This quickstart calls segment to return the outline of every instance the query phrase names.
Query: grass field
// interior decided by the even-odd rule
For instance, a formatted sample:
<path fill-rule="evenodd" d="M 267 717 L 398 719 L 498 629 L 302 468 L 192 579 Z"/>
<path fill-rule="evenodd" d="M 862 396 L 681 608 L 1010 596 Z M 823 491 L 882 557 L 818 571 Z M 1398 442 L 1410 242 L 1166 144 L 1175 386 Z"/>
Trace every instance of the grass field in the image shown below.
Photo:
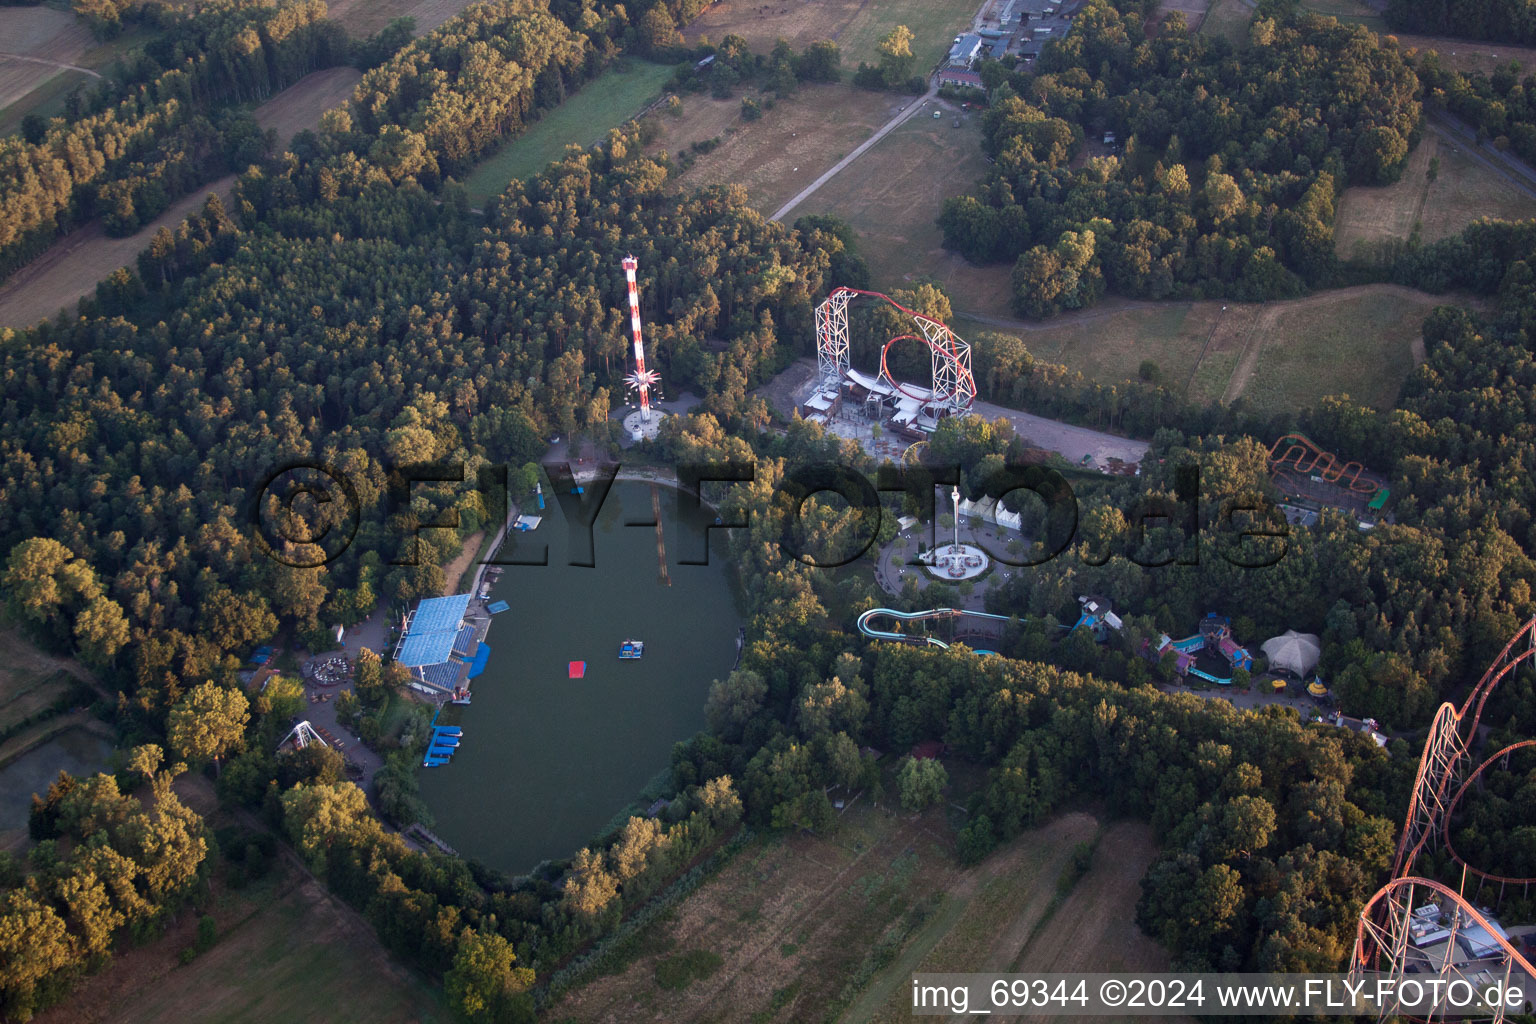
<path fill-rule="evenodd" d="M 1220 398 L 1229 403 L 1240 395 L 1263 412 L 1282 412 L 1300 409 L 1329 394 L 1347 394 L 1360 403 L 1383 409 L 1394 404 L 1409 371 L 1424 359 L 1421 336 L 1422 320 L 1435 306 L 1453 299 L 1387 286 L 1318 295 L 1298 302 L 1268 305 L 1253 313 L 1250 343 L 1246 345 Z"/>
<path fill-rule="evenodd" d="M 1341 23 L 1362 24 L 1373 31 L 1384 34 L 1387 30 L 1385 20 L 1367 4 L 1359 0 L 1303 0 L 1301 6 L 1307 10 L 1337 18 Z"/>
<path fill-rule="evenodd" d="M 845 70 L 851 73 L 861 61 L 873 64 L 878 60 L 877 43 L 897 24 L 906 25 L 914 35 L 912 46 L 918 72 L 925 72 L 944 58 L 955 35 L 970 27 L 978 7 L 977 0 L 884 0 L 873 5 L 866 0 L 723 0 L 710 6 L 685 29 L 685 38 L 691 45 L 704 38 L 715 41 L 734 33 L 746 39 L 755 52 L 766 53 L 780 37 L 789 40 L 798 51 L 814 41 L 826 39 L 838 43 Z"/>
<path fill-rule="evenodd" d="M 463 11 L 474 0 L 332 0 L 328 5 L 328 18 L 337 22 L 355 39 L 364 38 L 380 30 L 396 17 L 409 16 L 415 20 L 415 34 L 420 36 L 432 31 Z"/>
<path fill-rule="evenodd" d="M 918 276 L 931 277 L 948 290 L 971 279 L 962 260 L 951 260 L 943 247 L 937 218 L 945 198 L 968 191 L 986 170 L 980 147 L 979 117 L 939 100 L 942 117 L 935 120 L 926 109 L 903 124 L 824 185 L 791 213 L 790 218 L 813 213 L 830 213 L 846 219 L 858 233 L 860 250 L 870 264 L 873 285 L 884 290 L 911 285 Z"/>
<path fill-rule="evenodd" d="M 406 1024 L 449 1021 L 438 991 L 390 959 L 366 924 L 280 855 L 269 876 L 239 891 L 216 884 L 214 914 L 221 934 L 213 948 L 183 967 L 176 962 L 179 951 L 193 943 L 199 914 L 181 913 L 167 935 L 147 945 L 122 951 L 104 971 L 83 981 L 67 1001 L 34 1019 L 41 1024 L 154 1024 L 171 1020 L 258 1024 L 275 1021 L 317 1020 L 363 1024 Z"/>
<path fill-rule="evenodd" d="M 1422 360 L 1421 320 L 1439 303 L 1469 303 L 1466 296 L 1436 296 L 1393 285 L 1369 285 L 1321 293 L 1296 300 L 1263 304 L 1204 302 L 1143 303 L 1112 300 L 1083 314 L 1020 329 L 1000 329 L 957 315 L 957 329 L 972 342 L 983 331 L 1018 334 L 1036 358 L 1063 365 L 1103 384 L 1135 378 L 1143 360 L 1156 362 L 1166 386 L 1198 403 L 1233 402 L 1240 396 L 1263 412 L 1291 411 L 1316 404 L 1325 395 L 1347 393 L 1358 401 L 1381 409 L 1393 404 L 1409 371 Z"/>
<path fill-rule="evenodd" d="M 913 970 L 1007 970 L 1022 962 L 1033 970 L 1030 942 L 1040 936 L 1049 947 L 1073 942 L 1082 962 L 1108 970 L 1130 962 L 1123 937 L 1133 918 L 1137 882 L 1154 852 L 1143 832 L 1127 833 L 1143 850 L 1116 849 L 1116 863 L 1102 866 L 1130 877 L 1130 887 L 1103 886 L 1087 903 L 1124 927 L 1090 934 L 1064 932 L 1067 918 L 1048 915 L 1074 844 L 1092 839 L 1099 825 L 1089 814 L 1068 814 L 1015 840 L 972 869 L 961 867 L 953 855 L 953 832 L 938 808 L 918 817 L 874 809 L 860 801 L 843 814 L 836 829 L 824 837 L 797 835 L 762 840 L 747 849 L 646 935 L 646 953 L 617 974 L 597 978 L 550 1009 L 553 1021 L 785 1021 L 837 1019 L 854 1022 L 907 1019 L 904 1002 Z M 657 971 L 704 951 L 721 957 L 713 972 L 681 989 L 664 989 L 657 981 Z M 1148 939 L 1138 937 L 1145 963 L 1166 965 Z M 1096 954 L 1095 943 L 1113 937 L 1117 947 Z"/>
<path fill-rule="evenodd" d="M 1479 71 L 1487 74 L 1513 60 L 1528 73 L 1536 67 L 1536 48 L 1453 38 L 1393 33 L 1404 51 L 1435 51 L 1443 66 L 1466 72 Z"/>
<path fill-rule="evenodd" d="M 696 96 L 683 97 L 683 116 L 655 115 L 664 133 L 652 146 L 680 154 L 692 143 L 721 136 L 721 146 L 698 157 L 695 163 L 679 180 L 686 189 L 708 184 L 733 183 L 744 185 L 753 207 L 770 214 L 865 140 L 912 99 L 840 85 L 802 86 L 792 99 L 777 103 L 755 122 L 740 122 L 740 100 L 715 101 Z M 846 173 L 856 173 L 864 158 L 860 158 Z"/>
<path fill-rule="evenodd" d="M 1420 223 L 1422 241 L 1429 242 L 1457 233 L 1474 220 L 1484 217 L 1520 219 L 1536 216 L 1536 201 L 1468 155 L 1461 144 L 1449 142 L 1430 131 L 1410 155 L 1401 180 L 1389 186 L 1347 188 L 1339 203 L 1335 227 L 1336 250 L 1341 257 L 1355 256 L 1360 245 L 1392 239 L 1407 240 L 1415 223 Z M 1428 180 L 1430 161 L 1439 161 L 1435 181 Z"/>
<path fill-rule="evenodd" d="M 1246 44 L 1253 11 L 1238 0 L 1213 0 L 1200 27 L 1201 34 L 1220 36 L 1227 39 L 1236 46 L 1242 46 Z"/>
<path fill-rule="evenodd" d="M 521 135 L 509 141 L 499 151 L 483 160 L 464 181 L 472 203 L 477 205 L 504 190 L 511 180 L 528 178 L 562 156 L 567 145 L 590 146 L 604 137 L 608 131 L 631 119 L 660 94 L 661 87 L 673 70 L 669 67 L 637 61 L 624 68 L 611 69 L 546 114 Z"/>

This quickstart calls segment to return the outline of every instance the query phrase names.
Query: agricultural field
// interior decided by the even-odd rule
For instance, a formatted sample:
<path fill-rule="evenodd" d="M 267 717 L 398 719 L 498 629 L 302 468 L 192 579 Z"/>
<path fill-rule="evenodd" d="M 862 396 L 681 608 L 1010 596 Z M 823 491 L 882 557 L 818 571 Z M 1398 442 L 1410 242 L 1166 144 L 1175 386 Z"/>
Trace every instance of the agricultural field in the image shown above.
<path fill-rule="evenodd" d="M 680 154 L 693 143 L 720 137 L 720 146 L 698 156 L 693 166 L 678 179 L 685 189 L 711 184 L 742 184 L 755 208 L 771 214 L 860 144 L 910 102 L 912 98 L 858 89 L 846 84 L 803 85 L 791 99 L 775 103 L 759 120 L 747 123 L 740 120 L 740 99 L 716 101 L 697 95 L 682 97 L 683 116 L 655 115 L 663 131 L 652 147 Z M 863 157 L 848 169 L 854 172 L 863 161 Z"/>
<path fill-rule="evenodd" d="M 986 971 L 1035 972 L 1156 972 L 1170 970 L 1169 955 L 1135 925 L 1135 907 L 1140 897 L 1140 882 L 1157 851 L 1150 827 L 1141 822 L 1100 823 L 1087 814 L 1070 814 L 1037 831 L 1052 834 L 1057 843 L 1045 858 L 991 869 L 991 859 L 977 869 L 986 876 L 972 899 L 960 906 L 924 949 L 919 941 L 878 977 L 842 1019 L 848 1024 L 887 1024 L 911 1019 L 909 985 L 913 973 Z M 1092 866 L 1076 883 L 1069 861 L 1076 843 L 1094 844 Z M 1006 858 L 1012 849 L 996 856 Z"/>
<path fill-rule="evenodd" d="M 178 965 L 178 954 L 194 942 L 199 913 L 181 913 L 164 936 L 145 946 L 123 950 L 105 970 L 83 981 L 65 1003 L 35 1017 L 36 1024 L 142 1024 L 171 1020 L 219 1020 L 230 1024 L 315 1019 L 363 1024 L 409 1024 L 450 1020 L 439 991 L 389 958 L 366 922 L 279 853 L 268 876 L 240 890 L 215 882 L 213 914 L 220 928 L 217 944 L 185 966 Z"/>
<path fill-rule="evenodd" d="M 827 836 L 794 835 L 762 840 L 742 853 L 644 937 L 644 954 L 620 972 L 594 980 L 551 1009 L 550 1018 L 559 1021 L 718 1021 L 721 1006 L 733 1007 L 732 1019 L 770 1021 L 837 1018 L 852 1022 L 908 1019 L 902 1005 L 913 970 L 1006 970 L 1030 960 L 1032 939 L 1046 949 L 1073 942 L 1081 955 L 1068 970 L 1109 969 L 1131 964 L 1124 941 L 1101 959 L 1091 953 L 1096 936 L 1069 931 L 1071 919 L 1052 924 L 1058 884 L 1076 843 L 1092 841 L 1100 824 L 1087 814 L 1067 814 L 1005 846 L 974 868 L 961 867 L 953 854 L 952 831 L 938 808 L 918 817 L 854 803 Z M 1132 932 L 1137 883 L 1155 851 L 1141 832 L 1134 840 L 1116 844 L 1118 863 L 1099 866 L 1130 878 L 1129 887 L 1102 885 L 1077 912 L 1088 930 L 1106 939 Z M 1160 963 L 1155 945 L 1140 936 L 1139 962 Z M 1121 928 L 1095 925 L 1094 907 Z"/>
<path fill-rule="evenodd" d="M 673 68 L 661 65 L 637 61 L 613 68 L 586 85 L 478 165 L 464 182 L 472 203 L 477 206 L 505 189 L 509 181 L 528 178 L 562 156 L 567 145 L 589 146 L 601 140 L 609 130 L 624 124 L 658 97 Z"/>
<path fill-rule="evenodd" d="M 1312 405 L 1326 395 L 1346 393 L 1363 404 L 1383 409 L 1394 402 L 1408 373 L 1422 360 L 1421 321 L 1437 305 L 1448 302 L 1477 304 L 1464 296 L 1437 296 L 1394 285 L 1367 285 L 1316 294 L 1295 300 L 1260 304 L 1211 301 L 1158 303 L 1111 300 L 1091 310 L 1035 325 L 1002 328 L 957 314 L 957 328 L 970 339 L 985 331 L 1017 334 L 1037 358 L 1066 366 L 1106 385 L 1135 378 L 1143 361 L 1155 362 L 1167 387 L 1197 403 L 1230 402 L 1242 397 L 1264 413 L 1292 411 Z"/>
<path fill-rule="evenodd" d="M 1379 34 L 1386 34 L 1388 30 L 1385 20 L 1379 13 L 1362 0 L 1303 0 L 1302 6 L 1306 9 L 1317 13 L 1334 17 L 1345 24 L 1359 24 Z"/>
<path fill-rule="evenodd" d="M 76 88 L 89 88 L 120 55 L 141 43 L 148 35 L 134 29 L 105 44 L 96 41 L 85 20 L 65 10 L 46 6 L 19 7 L 0 7 L 0 96 L 0 135 L 17 131 L 24 116 L 32 112 L 47 117 L 62 112 L 65 97 Z"/>
<path fill-rule="evenodd" d="M 858 234 L 860 249 L 870 266 L 873 285 L 882 290 L 911 286 L 920 277 L 944 286 L 956 308 L 987 308 L 1006 307 L 1008 268 L 975 268 L 944 250 L 937 219 L 945 199 L 969 191 L 986 170 L 980 146 L 980 116 L 947 101 L 935 100 L 857 159 L 799 205 L 787 219 L 814 213 L 832 213 L 848 221 Z M 1000 297 L 994 294 L 999 281 L 1005 290 Z M 942 115 L 935 119 L 929 109 Z"/>
<path fill-rule="evenodd" d="M 866 0 L 723 0 L 710 6 L 684 30 L 685 40 L 691 45 L 706 38 L 716 42 L 729 33 L 744 37 L 756 52 L 767 53 L 781 36 L 799 50 L 823 38 L 838 43 L 845 70 L 851 73 L 861 61 L 872 64 L 878 60 L 877 42 L 897 24 L 904 24 L 915 34 L 912 46 L 918 71 L 924 72 L 944 58 L 955 35 L 971 27 L 978 7 L 978 0 L 890 0 L 873 5 Z"/>
<path fill-rule="evenodd" d="M 50 656 L 40 651 L 13 628 L 0 629 L 0 735 L 9 732 L 30 718 L 45 710 L 73 687 L 77 679 L 85 679 L 84 671 L 71 662 Z"/>
<path fill-rule="evenodd" d="M 1335 221 L 1336 253 L 1345 259 L 1363 253 L 1360 247 L 1391 240 L 1406 240 L 1418 223 L 1423 242 L 1431 242 L 1457 233 L 1478 218 L 1522 219 L 1536 216 L 1536 199 L 1467 153 L 1464 145 L 1428 131 L 1410 156 L 1400 181 L 1386 186 L 1348 188 L 1341 197 Z M 1437 164 L 1434 181 L 1429 178 L 1431 163 Z"/>
<path fill-rule="evenodd" d="M 0 289 L 0 327 L 26 327 L 73 305 L 82 297 L 94 292 L 97 284 L 118 268 L 132 263 L 161 226 L 172 229 L 201 206 L 211 192 L 227 201 L 236 176 L 231 175 L 208 183 L 172 203 L 164 213 L 133 235 L 117 238 L 108 236 L 99 224 L 90 224 L 67 234 L 31 263 L 10 277 Z M 323 112 L 346 101 L 360 76 L 354 68 L 332 68 L 311 74 L 257 107 L 254 114 L 261 127 L 276 131 L 284 146 L 299 131 L 316 126 Z"/>
<path fill-rule="evenodd" d="M 1239 0 L 1213 0 L 1200 25 L 1199 31 L 1203 34 L 1223 37 L 1236 46 L 1246 45 L 1253 11 Z"/>

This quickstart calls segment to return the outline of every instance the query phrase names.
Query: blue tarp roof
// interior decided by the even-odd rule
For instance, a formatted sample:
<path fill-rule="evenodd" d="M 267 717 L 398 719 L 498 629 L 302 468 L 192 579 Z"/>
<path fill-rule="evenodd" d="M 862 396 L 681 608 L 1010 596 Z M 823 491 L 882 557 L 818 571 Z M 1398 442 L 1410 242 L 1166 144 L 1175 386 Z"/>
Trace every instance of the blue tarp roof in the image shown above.
<path fill-rule="evenodd" d="M 466 677 L 472 679 L 478 677 L 485 668 L 491 652 L 490 646 L 482 642 L 479 645 Z"/>
<path fill-rule="evenodd" d="M 421 671 L 421 681 L 437 689 L 445 691 L 452 691 L 458 682 L 463 663 L 455 660 L 435 665 L 422 666 Z"/>
<path fill-rule="evenodd" d="M 464 594 L 422 600 L 411 622 L 409 630 L 401 644 L 397 661 L 408 667 L 415 667 L 441 664 L 449 659 L 471 596 Z"/>

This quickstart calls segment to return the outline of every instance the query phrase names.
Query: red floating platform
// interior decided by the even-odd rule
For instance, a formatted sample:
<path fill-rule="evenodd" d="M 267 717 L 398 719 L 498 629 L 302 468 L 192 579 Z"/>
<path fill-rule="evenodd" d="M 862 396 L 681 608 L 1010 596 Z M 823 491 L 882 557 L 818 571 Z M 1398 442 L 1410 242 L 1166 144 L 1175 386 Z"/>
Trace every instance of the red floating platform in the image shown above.
<path fill-rule="evenodd" d="M 569 678 L 574 679 L 579 679 L 584 677 L 586 666 L 586 661 L 572 661 L 568 663 L 568 670 Z"/>

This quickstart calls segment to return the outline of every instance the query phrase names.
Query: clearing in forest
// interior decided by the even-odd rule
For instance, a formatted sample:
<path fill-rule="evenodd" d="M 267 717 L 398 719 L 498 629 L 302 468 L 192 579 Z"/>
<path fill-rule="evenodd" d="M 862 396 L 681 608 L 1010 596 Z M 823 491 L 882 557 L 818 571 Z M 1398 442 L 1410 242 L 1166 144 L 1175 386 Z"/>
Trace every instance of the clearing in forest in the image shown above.
<path fill-rule="evenodd" d="M 884 0 L 876 5 L 864 0 L 723 0 L 710 6 L 685 29 L 685 39 L 691 46 L 704 38 L 717 42 L 730 33 L 746 39 L 754 52 L 766 54 L 780 37 L 788 40 L 798 52 L 819 39 L 838 43 L 845 71 L 850 74 L 861 61 L 874 65 L 878 60 L 877 44 L 896 24 L 906 25 L 914 35 L 912 46 L 919 74 L 935 66 L 946 54 L 955 35 L 970 28 L 978 7 L 978 0 Z"/>
<path fill-rule="evenodd" d="M 379 31 L 395 18 L 407 16 L 415 20 L 415 35 L 419 37 L 436 29 L 469 7 L 473 0 L 332 0 L 328 4 L 328 17 L 342 26 L 353 39 L 365 38 Z"/>
<path fill-rule="evenodd" d="M 682 96 L 683 114 L 679 119 L 663 112 L 655 116 L 663 132 L 652 146 L 678 154 L 688 151 L 694 142 L 720 141 L 711 151 L 698 154 L 694 165 L 678 179 L 686 189 L 709 184 L 742 184 L 753 206 L 768 215 L 814 181 L 911 102 L 912 97 L 869 91 L 842 84 L 802 85 L 792 98 L 774 103 L 756 122 L 740 119 L 741 100 L 715 101 L 696 95 Z M 867 153 L 842 172 L 852 173 L 872 154 Z M 801 208 L 789 215 L 790 222 L 809 208 Z M 717 127 L 728 113 L 727 127 Z M 702 134 L 715 127 L 714 135 Z"/>
<path fill-rule="evenodd" d="M 859 800 L 842 815 L 835 830 L 824 836 L 775 836 L 752 844 L 652 929 L 641 945 L 646 952 L 619 972 L 594 979 L 550 1009 L 553 1019 L 576 1021 L 714 1021 L 727 1005 L 734 1020 L 886 1019 L 887 1007 L 900 1003 L 913 969 L 1009 970 L 1046 914 L 1074 845 L 1093 838 L 1099 824 L 1087 814 L 1067 814 L 1014 840 L 975 867 L 962 867 L 955 858 L 951 828 L 937 808 L 919 816 L 873 808 Z M 657 977 L 675 985 L 676 966 L 687 963 L 699 967 L 681 987 L 664 988 Z M 1136 880 L 1151 856 L 1134 856 Z M 1134 918 L 1134 896 L 1120 911 L 1128 921 Z"/>
<path fill-rule="evenodd" d="M 195 942 L 199 912 L 179 913 L 163 936 L 144 946 L 125 949 L 103 971 L 84 980 L 64 1003 L 34 1018 L 37 1024 L 151 1024 L 163 1021 L 217 1020 L 233 1024 L 323 1019 L 338 1024 L 410 1024 L 451 1020 L 438 990 L 391 958 L 362 917 L 343 905 L 278 851 L 267 876 L 238 890 L 216 880 L 212 913 L 218 924 L 217 944 L 185 966 L 178 964 L 178 954 Z"/>
<path fill-rule="evenodd" d="M 39 650 L 13 627 L 0 630 L 0 733 L 5 733 L 46 709 L 74 686 L 77 679 L 85 680 L 85 673 L 73 662 L 50 656 Z"/>
<path fill-rule="evenodd" d="M 510 181 L 526 179 L 562 157 L 567 145 L 591 146 L 604 138 L 608 131 L 627 122 L 658 97 L 663 84 L 673 72 L 671 67 L 634 60 L 614 67 L 585 85 L 555 108 L 547 111 L 521 134 L 507 141 L 499 150 L 482 160 L 463 181 L 471 203 L 477 206 L 502 192 Z"/>
<path fill-rule="evenodd" d="M 188 216 L 201 208 L 210 192 L 218 195 L 227 202 L 236 176 L 230 175 L 207 184 L 173 202 L 165 212 L 131 236 L 109 237 L 98 222 L 70 232 L 0 286 L 0 327 L 22 328 L 73 306 L 79 299 L 94 292 L 96 285 L 120 267 L 131 265 L 161 226 L 173 230 Z M 360 75 L 352 68 L 333 68 L 311 74 L 257 107 L 253 114 L 261 127 L 276 130 L 284 146 L 298 130 L 316 127 L 323 112 L 347 100 Z"/>
<path fill-rule="evenodd" d="M 1326 395 L 1348 394 L 1356 401 L 1379 409 L 1392 407 L 1410 371 L 1424 359 L 1421 337 L 1422 320 L 1436 305 L 1477 303 L 1465 295 L 1434 295 L 1395 285 L 1374 284 L 1329 291 L 1297 299 L 1260 304 L 1215 301 L 1157 302 L 1111 299 L 1095 308 L 1041 322 L 1017 322 L 1006 328 L 956 315 L 958 329 L 975 345 L 985 346 L 984 331 L 1018 335 L 1036 358 L 1066 367 L 1105 385 L 1136 379 L 1144 361 L 1153 363 L 1164 386 L 1196 403 L 1232 402 L 1241 396 L 1263 413 L 1292 412 L 1315 405 Z"/>
<path fill-rule="evenodd" d="M 1008 292 L 996 293 L 999 274 L 973 267 L 943 249 L 938 217 L 946 198 L 970 191 L 987 170 L 980 146 L 980 114 L 937 98 L 818 189 L 788 216 L 788 220 L 811 213 L 836 215 L 848 221 L 858 234 L 859 250 L 870 266 L 872 286 L 883 291 L 912 286 L 920 278 L 934 280 L 944 288 L 956 308 L 975 308 L 979 297 L 1006 305 Z M 1001 279 L 1006 290 L 1007 268 L 1002 268 Z"/>
<path fill-rule="evenodd" d="M 1422 241 L 1429 243 L 1457 233 L 1470 223 L 1484 217 L 1515 220 L 1536 216 L 1536 200 L 1467 152 L 1464 144 L 1428 131 L 1408 158 L 1401 180 L 1389 185 L 1368 187 L 1356 186 L 1346 189 L 1339 202 L 1335 223 L 1335 248 L 1341 259 L 1369 255 L 1372 248 L 1386 243 L 1407 241 L 1417 223 Z"/>

